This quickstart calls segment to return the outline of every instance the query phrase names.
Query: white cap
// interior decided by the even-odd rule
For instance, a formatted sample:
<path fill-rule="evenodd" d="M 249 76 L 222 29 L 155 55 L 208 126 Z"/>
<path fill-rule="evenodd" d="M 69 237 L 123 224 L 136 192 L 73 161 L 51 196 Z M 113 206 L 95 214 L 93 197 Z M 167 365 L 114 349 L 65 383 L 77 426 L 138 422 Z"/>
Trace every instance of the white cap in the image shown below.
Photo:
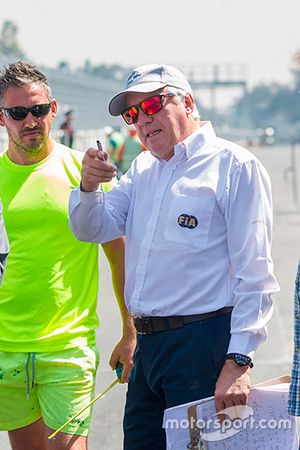
<path fill-rule="evenodd" d="M 152 65 L 144 65 L 136 68 L 131 72 L 126 81 L 126 88 L 113 97 L 109 104 L 109 111 L 112 116 L 119 116 L 127 107 L 125 100 L 126 95 L 128 92 L 139 93 L 148 93 L 167 86 L 174 87 L 188 92 L 192 92 L 192 88 L 184 75 L 176 68 L 170 65 L 150 64 Z"/>

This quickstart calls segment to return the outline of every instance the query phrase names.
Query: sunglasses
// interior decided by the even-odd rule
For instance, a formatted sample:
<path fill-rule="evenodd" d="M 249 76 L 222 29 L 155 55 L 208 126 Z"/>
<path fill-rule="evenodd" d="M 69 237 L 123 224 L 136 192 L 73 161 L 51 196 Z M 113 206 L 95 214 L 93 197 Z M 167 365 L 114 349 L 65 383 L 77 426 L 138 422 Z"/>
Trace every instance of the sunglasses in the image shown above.
<path fill-rule="evenodd" d="M 19 120 L 24 120 L 27 116 L 29 112 L 35 117 L 40 118 L 48 114 L 50 110 L 51 106 L 51 101 L 50 103 L 33 105 L 34 106 L 29 107 L 21 106 L 17 106 L 9 108 L 2 108 L 3 111 L 5 116 L 10 119 Z"/>
<path fill-rule="evenodd" d="M 139 108 L 149 117 L 158 112 L 163 108 L 163 99 L 167 97 L 173 97 L 177 94 L 171 93 L 162 93 L 157 95 L 149 97 L 138 104 L 130 107 L 122 112 L 121 114 L 123 118 L 128 125 L 133 125 L 131 124 L 137 123 L 139 115 Z"/>

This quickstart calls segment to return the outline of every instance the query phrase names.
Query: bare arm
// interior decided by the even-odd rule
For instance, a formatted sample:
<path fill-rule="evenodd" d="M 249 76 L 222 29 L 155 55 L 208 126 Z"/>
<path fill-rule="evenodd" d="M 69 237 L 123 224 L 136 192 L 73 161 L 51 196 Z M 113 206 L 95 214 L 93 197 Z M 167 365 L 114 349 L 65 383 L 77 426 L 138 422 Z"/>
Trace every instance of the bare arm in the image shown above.
<path fill-rule="evenodd" d="M 125 238 L 122 237 L 101 245 L 109 262 L 111 269 L 113 286 L 123 323 L 123 332 L 120 340 L 115 347 L 111 355 L 110 361 L 110 365 L 114 370 L 118 362 L 123 363 L 123 370 L 122 381 L 125 382 L 128 380 L 133 364 L 133 355 L 136 344 L 136 334 L 132 318 L 128 312 L 125 304 L 124 297 L 125 271 L 124 265 L 125 242 Z"/>

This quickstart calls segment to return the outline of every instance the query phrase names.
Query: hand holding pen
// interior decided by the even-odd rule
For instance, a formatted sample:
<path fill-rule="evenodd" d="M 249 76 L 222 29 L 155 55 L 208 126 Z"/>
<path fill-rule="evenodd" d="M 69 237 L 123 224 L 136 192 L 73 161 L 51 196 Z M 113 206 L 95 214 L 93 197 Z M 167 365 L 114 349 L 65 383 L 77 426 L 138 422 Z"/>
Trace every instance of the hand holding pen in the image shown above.
<path fill-rule="evenodd" d="M 107 161 L 108 157 L 108 155 L 104 150 L 100 141 L 101 140 L 98 140 L 96 141 L 98 150 L 102 152 L 103 156 L 101 155 L 98 156 L 99 159 L 105 161 Z"/>
<path fill-rule="evenodd" d="M 117 172 L 116 168 L 108 159 L 108 154 L 104 151 L 100 141 L 97 139 L 97 149 L 93 148 L 89 148 L 86 153 L 83 159 L 82 166 L 82 178 L 80 186 L 81 191 L 85 192 L 89 192 L 96 191 L 100 183 L 105 182 L 109 182 L 112 178 L 116 176 Z"/>

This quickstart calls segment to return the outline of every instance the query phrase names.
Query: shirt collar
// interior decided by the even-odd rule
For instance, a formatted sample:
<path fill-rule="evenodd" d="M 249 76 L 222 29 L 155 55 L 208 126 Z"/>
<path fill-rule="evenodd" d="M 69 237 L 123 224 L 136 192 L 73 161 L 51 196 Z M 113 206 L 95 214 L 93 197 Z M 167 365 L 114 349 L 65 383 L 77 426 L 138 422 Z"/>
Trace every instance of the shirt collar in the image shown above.
<path fill-rule="evenodd" d="M 202 125 L 190 135 L 182 142 L 174 146 L 174 155 L 184 152 L 189 160 L 195 153 L 197 151 L 204 146 L 207 142 L 209 142 L 216 137 L 214 129 L 210 121 L 201 122 Z"/>

